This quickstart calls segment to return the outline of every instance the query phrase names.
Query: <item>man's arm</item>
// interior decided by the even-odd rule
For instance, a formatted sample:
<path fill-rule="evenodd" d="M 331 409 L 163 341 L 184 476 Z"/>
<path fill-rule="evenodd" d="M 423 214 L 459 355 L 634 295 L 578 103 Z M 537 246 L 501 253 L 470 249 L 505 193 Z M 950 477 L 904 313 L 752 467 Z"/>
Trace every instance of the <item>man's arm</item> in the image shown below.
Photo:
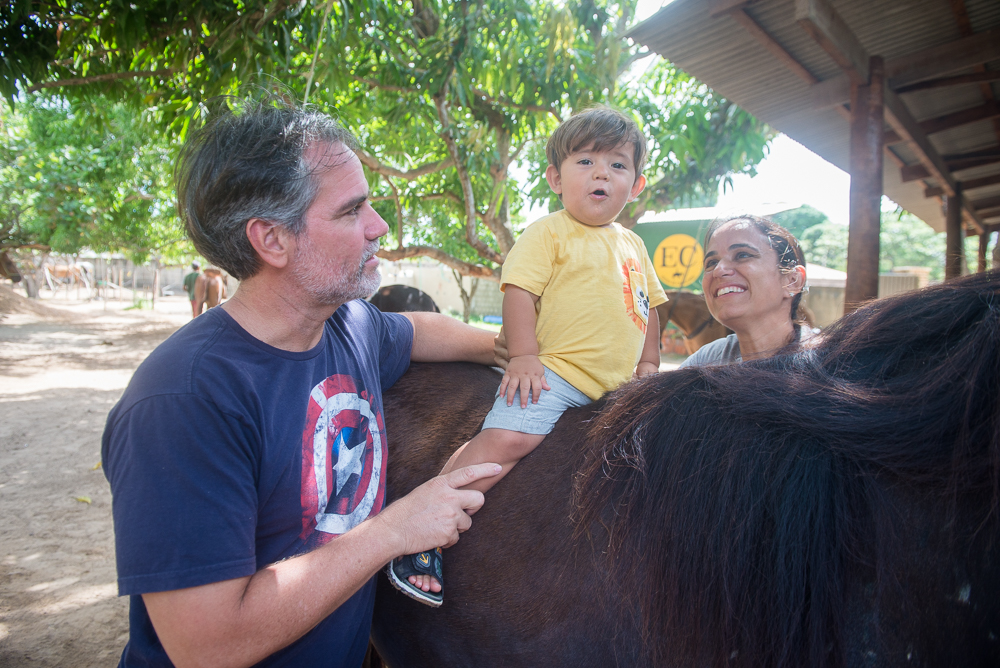
<path fill-rule="evenodd" d="M 414 331 L 411 361 L 425 362 L 467 361 L 491 366 L 494 362 L 493 348 L 495 334 L 489 331 L 470 326 L 443 314 L 427 312 L 407 312 L 402 314 L 411 321 Z"/>
<path fill-rule="evenodd" d="M 341 605 L 393 557 L 456 543 L 460 533 L 471 527 L 471 515 L 483 505 L 483 493 L 459 489 L 476 480 L 498 474 L 500 467 L 492 463 L 463 468 L 430 480 L 367 521 L 312 552 L 274 564 L 250 576 L 182 590 L 144 594 L 143 599 L 159 639 L 172 662 L 180 668 L 191 666 L 229 667 L 250 666 L 300 638 Z"/>

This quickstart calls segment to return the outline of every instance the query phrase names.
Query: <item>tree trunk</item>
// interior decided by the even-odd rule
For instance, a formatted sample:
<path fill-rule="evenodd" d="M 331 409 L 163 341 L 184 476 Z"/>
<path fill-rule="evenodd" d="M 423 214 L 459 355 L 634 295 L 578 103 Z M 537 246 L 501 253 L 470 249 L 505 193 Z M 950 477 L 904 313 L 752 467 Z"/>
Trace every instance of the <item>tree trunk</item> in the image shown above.
<path fill-rule="evenodd" d="M 468 323 L 471 316 L 471 304 L 479 283 L 479 278 L 472 278 L 470 290 L 466 291 L 463 282 L 463 276 L 453 269 L 452 272 L 460 291 L 461 297 L 463 304 L 463 322 Z"/>
<path fill-rule="evenodd" d="M 25 274 L 22 278 L 27 297 L 31 299 L 39 299 L 39 283 L 35 275 L 31 274 Z"/>

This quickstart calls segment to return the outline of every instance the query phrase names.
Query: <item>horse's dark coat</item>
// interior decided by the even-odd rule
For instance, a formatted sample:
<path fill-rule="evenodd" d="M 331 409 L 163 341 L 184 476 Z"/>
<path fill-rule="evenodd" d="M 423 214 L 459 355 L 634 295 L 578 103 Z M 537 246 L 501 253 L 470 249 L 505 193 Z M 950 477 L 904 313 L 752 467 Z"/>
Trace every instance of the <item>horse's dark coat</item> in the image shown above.
<path fill-rule="evenodd" d="M 380 577 L 372 639 L 392 668 L 411 666 L 801 666 L 996 666 L 1000 661 L 1000 567 L 997 549 L 1000 488 L 1000 275 L 992 272 L 914 294 L 876 302 L 832 328 L 817 349 L 735 366 L 683 370 L 631 384 L 591 407 L 568 411 L 550 436 L 489 494 L 470 531 L 446 554 L 445 605 L 434 611 L 399 595 Z M 390 497 L 397 497 L 437 472 L 450 453 L 479 429 L 500 376 L 486 369 L 467 365 L 416 365 L 386 396 Z"/>
<path fill-rule="evenodd" d="M 428 294 L 414 287 L 396 284 L 382 287 L 368 300 L 382 312 L 413 312 L 417 311 L 440 312 L 439 308 Z"/>

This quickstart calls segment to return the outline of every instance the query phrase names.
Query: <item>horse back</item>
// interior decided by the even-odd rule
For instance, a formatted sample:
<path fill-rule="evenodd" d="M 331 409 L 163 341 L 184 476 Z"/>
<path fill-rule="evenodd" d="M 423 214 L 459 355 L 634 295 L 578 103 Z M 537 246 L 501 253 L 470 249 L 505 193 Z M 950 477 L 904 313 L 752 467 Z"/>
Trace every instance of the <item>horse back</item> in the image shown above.
<path fill-rule="evenodd" d="M 586 407 L 568 410 L 551 434 L 487 494 L 485 506 L 475 515 L 472 528 L 445 554 L 445 603 L 435 610 L 399 594 L 380 573 L 372 637 L 379 654 L 394 668 L 433 665 L 559 665 L 604 666 L 634 659 L 634 652 L 622 649 L 621 615 L 615 612 L 599 569 L 599 555 L 588 538 L 576 539 L 572 522 L 572 480 L 582 458 L 583 426 L 595 409 Z M 471 364 L 416 364 L 384 397 L 389 454 L 388 500 L 397 499 L 436 474 L 453 452 L 480 430 L 502 376 L 494 370 Z"/>

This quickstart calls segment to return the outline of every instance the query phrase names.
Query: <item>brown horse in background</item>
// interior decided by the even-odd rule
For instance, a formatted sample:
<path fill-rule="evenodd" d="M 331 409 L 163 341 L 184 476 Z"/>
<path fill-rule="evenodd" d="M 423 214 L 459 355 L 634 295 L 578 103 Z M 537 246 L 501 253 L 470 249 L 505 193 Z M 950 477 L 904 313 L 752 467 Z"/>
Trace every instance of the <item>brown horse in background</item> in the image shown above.
<path fill-rule="evenodd" d="M 21 281 L 22 277 L 15 262 L 10 257 L 6 251 L 0 251 L 0 276 L 10 279 L 13 283 L 17 283 Z"/>
<path fill-rule="evenodd" d="M 492 491 L 469 532 L 445 554 L 445 604 L 434 610 L 400 595 L 380 575 L 372 635 L 375 648 L 392 668 L 415 666 L 837 666 L 994 666 L 1000 663 L 1000 520 L 1000 274 L 993 272 L 870 303 L 829 328 L 813 347 L 737 365 L 682 369 L 633 382 L 595 404 L 567 411 L 551 434 Z M 484 366 L 416 364 L 385 396 L 389 498 L 398 498 L 436 473 L 451 453 L 479 430 L 501 376 Z"/>
<path fill-rule="evenodd" d="M 656 307 L 659 319 L 660 338 L 668 321 L 672 320 L 684 336 L 684 341 L 688 354 L 692 354 L 706 344 L 734 333 L 712 317 L 702 295 L 681 291 L 666 291 L 668 301 Z"/>
<path fill-rule="evenodd" d="M 195 313 L 199 314 L 218 305 L 226 296 L 226 285 L 221 270 L 209 267 L 196 279 L 194 291 Z"/>

